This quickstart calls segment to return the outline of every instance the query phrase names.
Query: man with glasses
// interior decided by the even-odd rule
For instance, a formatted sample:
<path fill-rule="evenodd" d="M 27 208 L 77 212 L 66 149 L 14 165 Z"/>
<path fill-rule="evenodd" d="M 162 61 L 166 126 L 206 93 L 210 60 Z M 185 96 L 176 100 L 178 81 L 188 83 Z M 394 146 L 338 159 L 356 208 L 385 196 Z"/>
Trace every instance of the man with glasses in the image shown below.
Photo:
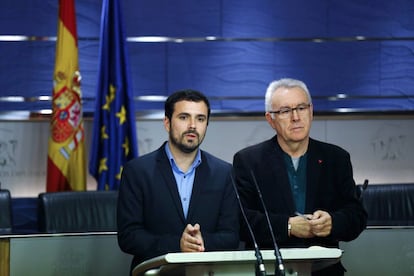
<path fill-rule="evenodd" d="M 265 117 L 270 126 L 275 130 L 276 135 L 267 141 L 246 148 L 235 154 L 233 162 L 239 194 L 260 248 L 273 249 L 273 244 L 260 199 L 256 187 L 257 182 L 269 215 L 275 237 L 280 247 L 307 247 L 315 245 L 329 247 L 338 247 L 338 241 L 350 241 L 358 237 L 366 225 L 367 215 L 357 195 L 349 153 L 338 146 L 315 140 L 309 137 L 313 115 L 313 109 L 311 96 L 305 84 L 301 81 L 293 79 L 280 79 L 269 84 L 265 97 Z M 312 273 L 312 275 L 344 275 L 345 270 L 340 262 L 332 266 Z M 241 236 L 246 242 L 246 247 L 252 247 L 251 241 L 243 227 Z"/>

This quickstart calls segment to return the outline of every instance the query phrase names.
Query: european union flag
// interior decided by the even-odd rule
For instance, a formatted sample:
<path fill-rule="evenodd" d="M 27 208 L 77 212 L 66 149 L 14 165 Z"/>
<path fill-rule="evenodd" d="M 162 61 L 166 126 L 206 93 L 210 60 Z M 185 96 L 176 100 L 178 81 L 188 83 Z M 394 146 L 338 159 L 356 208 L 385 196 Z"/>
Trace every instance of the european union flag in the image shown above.
<path fill-rule="evenodd" d="M 102 7 L 100 45 L 100 61 L 96 101 L 96 107 L 94 116 L 93 137 L 91 148 L 89 167 L 90 174 L 94 176 L 97 181 L 97 190 L 117 190 L 119 186 L 123 166 L 125 162 L 137 156 L 138 152 L 137 147 L 135 120 L 131 83 L 128 68 L 126 43 L 121 14 L 121 8 L 118 0 L 104 0 Z"/>

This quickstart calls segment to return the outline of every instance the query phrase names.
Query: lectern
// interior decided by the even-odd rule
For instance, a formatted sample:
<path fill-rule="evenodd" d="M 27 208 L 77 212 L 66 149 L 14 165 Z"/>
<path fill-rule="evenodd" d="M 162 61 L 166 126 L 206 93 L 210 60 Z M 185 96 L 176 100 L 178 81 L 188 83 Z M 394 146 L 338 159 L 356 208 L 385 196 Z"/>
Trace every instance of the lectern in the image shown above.
<path fill-rule="evenodd" d="M 224 251 L 210 252 L 188 253 L 169 253 L 146 261 L 136 266 L 133 271 L 133 276 L 172 275 L 186 275 L 193 276 L 204 275 L 208 276 L 215 275 L 231 275 L 238 276 L 255 274 L 255 265 L 256 259 L 254 250 L 247 250 L 245 251 Z M 286 275 L 311 275 L 312 270 L 317 270 L 338 262 L 342 254 L 341 249 L 320 247 L 311 247 L 307 248 L 298 248 L 280 249 L 285 268 Z M 267 273 L 274 275 L 275 258 L 273 250 L 261 250 Z"/>

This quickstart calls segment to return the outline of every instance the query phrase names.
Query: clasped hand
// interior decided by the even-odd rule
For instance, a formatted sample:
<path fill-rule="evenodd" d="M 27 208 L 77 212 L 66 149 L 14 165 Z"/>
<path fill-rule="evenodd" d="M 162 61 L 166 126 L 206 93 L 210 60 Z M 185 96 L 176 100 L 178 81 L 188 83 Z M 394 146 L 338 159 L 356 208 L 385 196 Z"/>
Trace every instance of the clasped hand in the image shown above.
<path fill-rule="evenodd" d="M 326 237 L 331 233 L 332 225 L 332 219 L 329 213 L 321 210 L 317 210 L 312 214 L 300 215 L 293 217 L 288 218 L 291 225 L 291 230 L 290 234 L 297 237 L 302 238 L 322 237 Z"/>
<path fill-rule="evenodd" d="M 181 237 L 180 242 L 180 247 L 182 252 L 201 252 L 205 251 L 204 243 L 199 224 L 195 224 L 194 226 L 190 224 L 188 224 L 184 230 Z"/>

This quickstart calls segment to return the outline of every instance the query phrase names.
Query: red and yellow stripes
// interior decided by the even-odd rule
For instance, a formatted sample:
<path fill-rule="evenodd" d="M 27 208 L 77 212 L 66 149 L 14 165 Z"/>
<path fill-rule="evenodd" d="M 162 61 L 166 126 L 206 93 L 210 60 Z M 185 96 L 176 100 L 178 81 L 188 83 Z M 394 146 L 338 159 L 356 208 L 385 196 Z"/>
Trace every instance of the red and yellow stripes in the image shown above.
<path fill-rule="evenodd" d="M 46 189 L 48 192 L 69 190 L 86 190 L 86 163 L 84 145 L 83 113 L 81 103 L 81 94 L 80 83 L 81 77 L 79 72 L 78 55 L 76 21 L 74 0 L 59 0 L 59 17 L 55 59 L 53 98 L 53 110 L 50 128 L 50 133 L 48 153 L 47 174 L 47 180 Z"/>

